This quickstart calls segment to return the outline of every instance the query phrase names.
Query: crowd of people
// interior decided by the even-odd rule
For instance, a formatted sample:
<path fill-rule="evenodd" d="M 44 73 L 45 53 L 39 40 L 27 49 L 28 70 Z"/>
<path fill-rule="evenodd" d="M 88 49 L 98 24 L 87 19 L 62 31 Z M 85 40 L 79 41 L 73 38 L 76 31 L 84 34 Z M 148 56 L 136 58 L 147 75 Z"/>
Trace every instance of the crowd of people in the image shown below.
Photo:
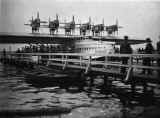
<path fill-rule="evenodd" d="M 70 50 L 65 48 L 63 45 L 60 45 L 56 44 L 58 45 L 54 44 L 56 45 L 42 44 L 28 44 L 30 45 L 20 48 L 18 48 L 16 52 L 19 53 L 38 53 L 36 52 L 44 53 L 48 53 L 63 52 L 69 52 Z"/>
<path fill-rule="evenodd" d="M 155 50 L 154 48 L 151 42 L 152 42 L 150 38 L 147 38 L 146 41 L 147 42 L 145 48 L 143 49 L 144 48 L 139 48 L 138 51 L 138 53 L 145 54 L 156 54 L 154 53 L 160 54 L 160 41 L 157 42 L 157 46 Z M 130 54 L 132 53 L 132 49 L 129 43 L 128 42 L 128 37 L 126 36 L 124 37 L 124 41 L 120 46 L 120 53 L 123 54 Z M 146 66 L 151 66 L 152 60 L 153 62 L 152 58 L 148 57 L 144 57 L 143 60 L 143 65 Z M 149 74 L 147 75 L 152 74 L 152 69 L 147 69 L 143 68 L 142 73 L 143 74 L 147 74 L 145 73 Z M 130 58 L 126 57 L 122 57 L 121 60 L 122 60 L 122 64 L 128 64 L 128 59 Z M 126 73 L 126 67 L 122 67 L 121 69 L 121 73 Z M 158 67 L 160 67 L 160 58 L 159 58 L 156 60 L 157 62 Z M 160 71 L 158 71 L 159 77 L 160 75 Z"/>

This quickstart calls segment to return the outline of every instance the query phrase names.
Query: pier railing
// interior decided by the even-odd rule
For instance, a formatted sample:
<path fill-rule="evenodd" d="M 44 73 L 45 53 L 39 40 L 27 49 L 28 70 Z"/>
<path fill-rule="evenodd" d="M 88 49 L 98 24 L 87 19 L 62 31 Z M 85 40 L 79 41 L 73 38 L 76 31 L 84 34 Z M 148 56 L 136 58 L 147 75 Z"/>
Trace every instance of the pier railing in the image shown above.
<path fill-rule="evenodd" d="M 138 73 L 144 69 L 151 69 L 155 74 L 158 79 L 158 72 L 160 72 L 160 68 L 157 63 L 158 58 L 160 61 L 160 55 L 158 54 L 104 54 L 98 53 L 100 54 L 95 54 L 75 53 L 15 53 L 11 52 L 13 53 L 6 53 L 6 57 L 8 58 L 12 58 L 24 61 L 29 61 L 37 63 L 43 63 L 47 65 L 50 65 L 61 66 L 63 70 L 64 69 L 68 67 L 69 68 L 73 68 L 82 69 L 87 73 L 90 71 L 104 72 L 109 73 L 120 73 L 120 70 L 122 67 L 126 67 L 127 69 L 127 73 L 121 73 L 122 74 L 126 74 L 126 76 L 125 80 L 127 81 L 134 73 Z M 151 66 L 143 65 L 143 62 L 145 58 L 150 58 L 151 60 Z M 125 56 L 128 60 L 128 62 L 127 64 L 123 64 L 121 63 L 121 59 L 124 58 Z M 103 59 L 97 58 L 99 57 L 103 57 Z M 37 59 L 33 59 L 34 56 Z M 1 54 L 1 58 L 3 55 L 4 54 Z"/>

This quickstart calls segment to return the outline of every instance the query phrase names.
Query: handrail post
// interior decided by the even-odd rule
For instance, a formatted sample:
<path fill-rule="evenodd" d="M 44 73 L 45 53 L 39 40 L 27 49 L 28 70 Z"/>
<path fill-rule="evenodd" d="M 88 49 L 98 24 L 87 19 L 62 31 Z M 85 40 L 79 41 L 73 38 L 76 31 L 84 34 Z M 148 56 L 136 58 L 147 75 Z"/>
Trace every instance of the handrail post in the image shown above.
<path fill-rule="evenodd" d="M 132 54 L 129 56 L 129 68 L 132 68 L 133 59 Z"/>
<path fill-rule="evenodd" d="M 82 66 L 82 56 L 80 56 L 80 66 Z"/>
<path fill-rule="evenodd" d="M 125 80 L 126 81 L 127 81 L 132 78 L 133 73 L 132 62 L 133 64 L 133 59 L 132 55 L 133 57 L 132 53 L 129 57 L 129 64 L 128 62 L 129 67 Z"/>
<path fill-rule="evenodd" d="M 48 55 L 48 60 L 47 64 L 49 67 L 50 64 L 50 62 L 51 60 L 50 61 L 51 57 L 50 52 Z"/>
<path fill-rule="evenodd" d="M 91 62 L 92 58 L 93 57 L 89 56 L 88 63 L 88 65 L 87 65 L 85 73 L 88 73 L 91 68 Z"/>
<path fill-rule="evenodd" d="M 65 62 L 67 66 L 67 61 L 68 57 L 66 54 L 65 58 Z"/>
<path fill-rule="evenodd" d="M 65 59 L 64 64 L 62 69 L 65 70 L 65 69 L 67 65 L 67 59 L 68 59 L 67 55 L 65 55 Z"/>
<path fill-rule="evenodd" d="M 48 58 L 50 61 L 51 58 L 51 54 L 49 53 Z"/>
<path fill-rule="evenodd" d="M 104 62 L 105 64 L 108 63 L 108 56 L 105 56 L 105 61 Z M 107 68 L 106 64 L 105 66 L 104 64 L 104 68 Z"/>
<path fill-rule="evenodd" d="M 64 55 L 62 55 L 62 65 L 64 62 Z"/>
<path fill-rule="evenodd" d="M 37 62 L 38 60 L 37 64 L 40 64 L 40 56 L 38 54 L 38 59 Z"/>

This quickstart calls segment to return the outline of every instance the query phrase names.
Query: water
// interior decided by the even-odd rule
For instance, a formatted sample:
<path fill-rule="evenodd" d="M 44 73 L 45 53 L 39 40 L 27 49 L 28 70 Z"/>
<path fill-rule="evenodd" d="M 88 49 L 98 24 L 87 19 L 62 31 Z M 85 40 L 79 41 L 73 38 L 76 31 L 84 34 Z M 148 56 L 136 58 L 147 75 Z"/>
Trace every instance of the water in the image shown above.
<path fill-rule="evenodd" d="M 107 114 L 109 114 L 113 115 L 115 113 L 119 113 L 117 114 L 121 115 L 120 110 L 121 112 L 122 105 L 119 99 L 115 98 L 101 99 L 94 99 L 90 97 L 87 92 L 68 92 L 68 91 L 57 86 L 51 87 L 49 87 L 37 88 L 28 83 L 26 83 L 25 78 L 25 73 L 23 73 L 23 70 L 15 67 L 3 65 L 4 64 L 0 64 L 0 110 L 3 110 L 8 109 L 6 110 L 18 109 L 27 110 L 31 109 L 48 108 L 58 107 L 57 106 L 68 108 L 71 108 L 72 110 L 70 113 L 66 114 L 62 114 L 59 116 L 66 118 L 89 118 L 95 116 L 103 116 Z M 94 92 L 91 94 L 98 97 L 101 96 L 105 96 Z M 60 115 L 56 116 L 54 117 L 60 117 L 58 116 Z M 52 116 L 47 116 L 50 117 Z"/>
<path fill-rule="evenodd" d="M 60 107 L 67 108 L 71 109 L 71 112 L 67 113 L 57 114 L 59 115 L 45 116 L 40 116 L 43 118 L 97 118 L 123 118 L 124 114 L 123 109 L 125 108 L 121 101 L 117 96 L 113 94 L 107 95 L 101 94 L 95 87 L 92 92 L 80 91 L 82 92 L 74 90 L 70 91 L 60 88 L 59 86 L 49 87 L 36 87 L 30 84 L 25 81 L 26 78 L 25 71 L 32 72 L 29 70 L 25 70 L 11 66 L 0 64 L 0 110 L 12 110 L 14 109 L 29 110 L 45 108 L 49 109 L 52 108 Z M 140 113 L 144 111 L 144 107 L 142 106 L 138 106 L 134 111 L 134 115 Z M 39 116 L 35 116 L 34 118 L 39 118 Z M 27 117 L 30 118 L 32 117 Z"/>

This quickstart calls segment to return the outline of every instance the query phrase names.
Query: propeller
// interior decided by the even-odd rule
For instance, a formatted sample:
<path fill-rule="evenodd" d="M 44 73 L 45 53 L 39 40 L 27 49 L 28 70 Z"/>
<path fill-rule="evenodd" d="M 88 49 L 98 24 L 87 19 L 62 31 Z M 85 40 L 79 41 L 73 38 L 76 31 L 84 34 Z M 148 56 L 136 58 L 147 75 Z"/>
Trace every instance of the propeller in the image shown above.
<path fill-rule="evenodd" d="M 116 19 L 116 23 L 117 33 L 118 36 L 119 25 L 118 24 L 118 19 Z"/>
<path fill-rule="evenodd" d="M 49 24 L 50 22 L 50 16 L 49 18 Z"/>
<path fill-rule="evenodd" d="M 80 24 L 80 28 L 82 25 L 81 20 L 79 20 Z"/>
<path fill-rule="evenodd" d="M 118 27 L 118 19 L 116 19 L 116 24 Z"/>
<path fill-rule="evenodd" d="M 116 19 L 116 22 L 117 34 L 118 35 L 119 28 L 124 28 L 121 26 L 119 26 L 118 19 Z"/>
<path fill-rule="evenodd" d="M 91 17 L 89 17 L 89 24 L 91 24 Z"/>
<path fill-rule="evenodd" d="M 58 20 L 58 14 L 56 12 L 56 20 Z"/>
<path fill-rule="evenodd" d="M 37 17 L 39 20 L 39 12 L 37 12 Z"/>
<path fill-rule="evenodd" d="M 74 22 L 74 14 L 72 17 L 72 21 Z"/>
<path fill-rule="evenodd" d="M 64 22 L 66 25 L 66 19 L 65 17 Z"/>
<path fill-rule="evenodd" d="M 91 17 L 89 17 L 89 32 L 91 29 Z"/>
<path fill-rule="evenodd" d="M 104 25 L 104 19 L 103 17 L 102 21 L 103 27 Z"/>
<path fill-rule="evenodd" d="M 49 28 L 50 26 L 50 16 L 48 21 L 49 23 Z"/>

